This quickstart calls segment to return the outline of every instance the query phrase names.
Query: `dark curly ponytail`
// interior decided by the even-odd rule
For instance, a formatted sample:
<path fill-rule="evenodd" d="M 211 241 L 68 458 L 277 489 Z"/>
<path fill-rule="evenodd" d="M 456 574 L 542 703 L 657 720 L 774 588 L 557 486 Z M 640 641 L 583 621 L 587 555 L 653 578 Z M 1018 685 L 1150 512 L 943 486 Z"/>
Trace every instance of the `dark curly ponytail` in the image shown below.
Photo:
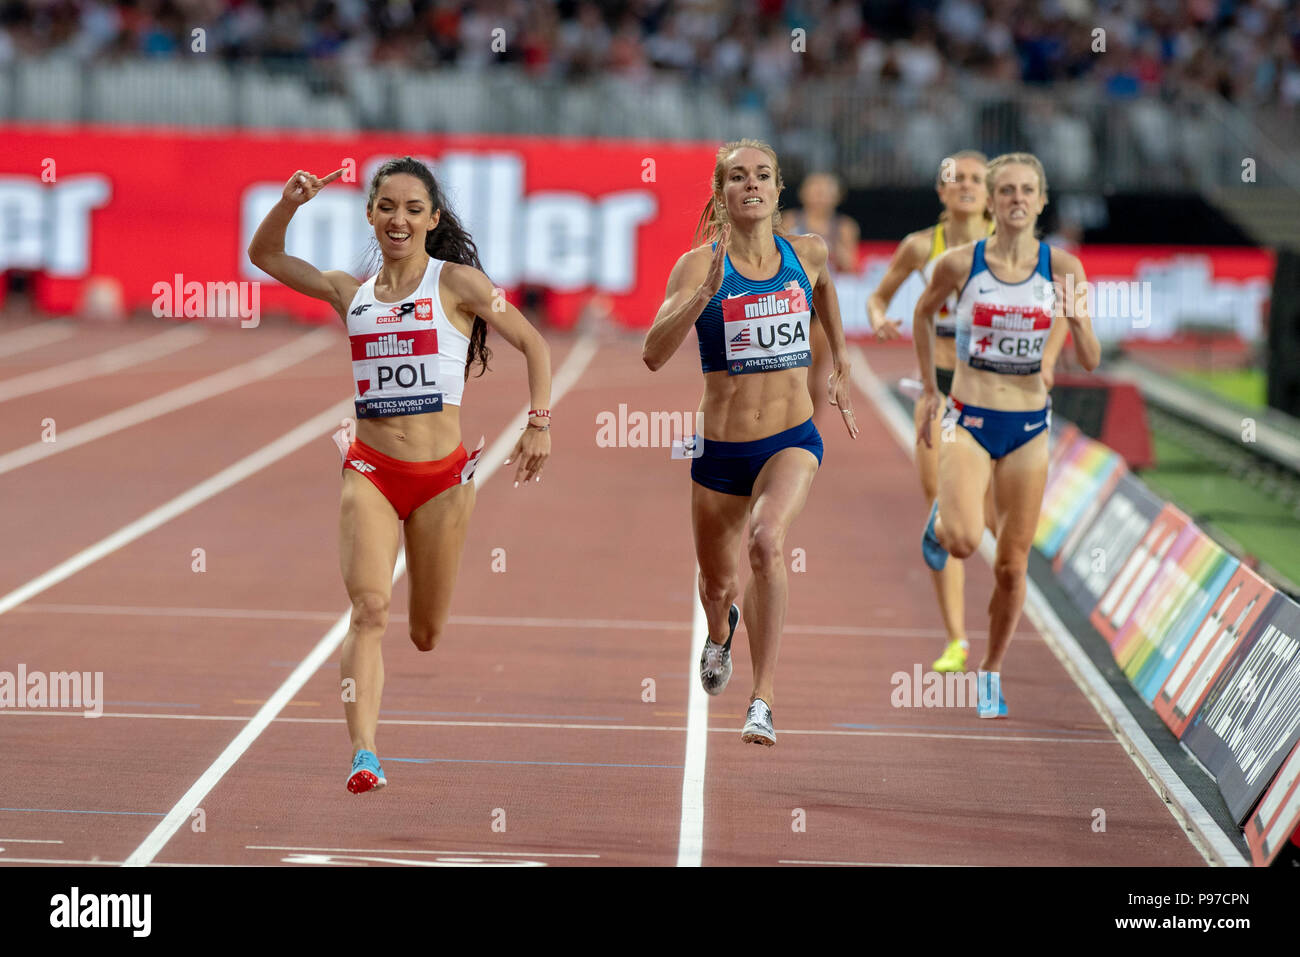
<path fill-rule="evenodd" d="M 407 174 L 415 177 L 423 183 L 430 197 L 431 211 L 442 210 L 437 227 L 426 234 L 425 250 L 433 258 L 466 265 L 482 270 L 475 243 L 450 208 L 431 171 L 421 162 L 409 156 L 388 160 L 379 167 L 372 179 L 368 193 L 367 210 L 373 206 L 381 182 L 390 175 Z M 468 349 L 465 374 L 468 380 L 470 368 L 476 363 L 480 365 L 479 376 L 487 370 L 491 352 L 486 345 L 487 325 L 484 319 L 476 315 L 473 322 Z"/>

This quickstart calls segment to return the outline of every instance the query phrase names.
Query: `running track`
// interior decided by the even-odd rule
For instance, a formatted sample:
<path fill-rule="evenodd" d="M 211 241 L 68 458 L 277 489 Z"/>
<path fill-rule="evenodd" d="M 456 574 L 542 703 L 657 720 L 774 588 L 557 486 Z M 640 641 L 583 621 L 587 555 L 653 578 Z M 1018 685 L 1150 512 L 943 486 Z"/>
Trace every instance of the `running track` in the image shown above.
<path fill-rule="evenodd" d="M 980 723 L 970 710 L 891 707 L 891 674 L 933 661 L 943 634 L 917 544 L 923 507 L 911 463 L 866 395 L 854 394 L 862 436 L 851 442 L 833 409 L 818 412 L 827 458 L 786 549 L 802 549 L 807 571 L 794 574 L 774 707 L 778 746 L 767 750 L 739 742 L 751 671 L 745 637 L 737 633 L 734 679 L 719 699 L 691 693 L 699 645 L 688 503 L 689 465 L 662 448 L 598 448 L 595 421 L 601 411 L 694 411 L 701 391 L 693 338 L 655 375 L 641 364 L 637 337 L 552 338 L 553 369 L 574 383 L 555 405 L 554 453 L 540 485 L 513 489 L 513 468 L 486 454 L 448 635 L 433 654 L 419 654 L 406 637 L 407 579 L 397 582 L 385 651 L 387 678 L 378 745 L 390 787 L 359 798 L 343 789 L 351 755 L 338 698 L 338 624 L 347 609 L 337 565 L 338 452 L 330 438 L 348 412 L 349 368 L 342 330 L 266 324 L 256 329 L 143 322 L 120 327 L 8 321 L 0 330 L 0 670 L 104 672 L 104 713 L 0 709 L 0 740 L 10 772 L 0 780 L 0 863 L 258 864 L 941 865 L 1197 865 L 1205 860 L 1027 619 L 1022 621 L 1004 675 L 1011 720 Z M 468 385 L 463 418 L 466 445 L 517 433 L 527 397 L 523 360 L 497 339 L 492 374 Z M 992 577 L 984 560 L 969 560 L 967 616 L 977 657 Z M 909 373 L 908 351 L 884 348 L 869 357 L 882 379 Z M 41 442 L 43 419 L 55 420 L 56 442 Z M 1106 811 L 1106 831 L 1092 829 L 1096 808 Z M 192 570 L 199 547 L 207 570 Z"/>

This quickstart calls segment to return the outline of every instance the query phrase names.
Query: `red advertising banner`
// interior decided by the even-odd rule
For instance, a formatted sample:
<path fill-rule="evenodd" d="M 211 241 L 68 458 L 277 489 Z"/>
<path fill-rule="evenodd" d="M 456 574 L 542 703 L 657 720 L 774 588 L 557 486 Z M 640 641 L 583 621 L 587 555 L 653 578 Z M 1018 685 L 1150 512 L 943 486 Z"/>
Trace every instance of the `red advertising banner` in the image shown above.
<path fill-rule="evenodd" d="M 1296 745 L 1244 827 L 1254 866 L 1267 866 L 1275 859 L 1290 835 L 1293 843 L 1300 847 L 1300 745 Z"/>
<path fill-rule="evenodd" d="M 187 313 L 212 297 L 211 285 L 258 282 L 258 310 L 330 322 L 329 308 L 277 285 L 249 263 L 244 251 L 254 230 L 294 170 L 350 170 L 298 211 L 288 232 L 285 250 L 321 268 L 365 272 L 374 233 L 364 217 L 367 177 L 383 159 L 409 154 L 431 161 L 449 202 L 476 241 L 485 272 L 512 297 L 531 286 L 555 324 L 569 327 L 592 298 L 627 327 L 646 328 L 652 321 L 673 264 L 692 242 L 693 230 L 707 197 L 716 145 L 510 136 L 287 133 L 255 131 L 153 131 L 84 126 L 0 125 L 0 270 L 34 270 L 40 306 L 55 313 L 75 314 L 92 277 L 119 282 L 127 308 Z M 1168 337 L 1184 322 L 1219 325 L 1249 339 L 1260 338 L 1275 263 L 1268 249 L 1092 246 L 1078 250 L 1096 293 L 1089 302 L 1101 338 Z M 882 278 L 896 243 L 862 243 L 857 271 L 835 278 L 844 326 L 850 334 L 867 332 L 866 300 Z M 914 275 L 900 288 L 888 311 L 908 328 L 923 283 Z"/>
<path fill-rule="evenodd" d="M 364 217 L 369 177 L 383 160 L 409 154 L 430 162 L 449 203 L 476 242 L 485 273 L 512 296 L 524 285 L 544 287 L 554 322 L 571 325 L 593 294 L 605 295 L 615 316 L 631 327 L 651 324 L 675 261 L 691 246 L 694 224 L 707 201 L 716 145 L 500 136 L 341 135 L 239 132 L 156 132 L 93 128 L 0 126 L 0 272 L 16 268 L 38 271 L 38 304 L 52 312 L 73 313 L 91 277 L 116 278 L 128 308 L 161 308 L 163 316 L 209 284 L 260 282 L 260 311 L 320 321 L 337 321 L 328 306 L 282 287 L 250 264 L 244 252 L 257 226 L 296 169 L 323 174 L 342 167 L 350 170 L 297 211 L 286 238 L 286 251 L 319 267 L 361 274 L 375 233 Z"/>

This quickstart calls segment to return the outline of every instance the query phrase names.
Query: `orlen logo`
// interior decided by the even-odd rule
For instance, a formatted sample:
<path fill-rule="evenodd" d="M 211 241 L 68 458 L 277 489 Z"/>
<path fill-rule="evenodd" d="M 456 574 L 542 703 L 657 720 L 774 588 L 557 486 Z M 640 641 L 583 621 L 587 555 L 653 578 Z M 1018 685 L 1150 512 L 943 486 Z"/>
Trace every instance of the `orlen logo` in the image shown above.
<path fill-rule="evenodd" d="M 541 190 L 524 194 L 525 167 L 521 156 L 511 152 L 474 153 L 450 151 L 435 164 L 435 174 L 462 222 L 474 237 L 485 272 L 501 287 L 510 288 L 531 281 L 565 293 L 591 286 L 610 294 L 628 293 L 636 287 L 637 230 L 658 213 L 658 201 L 650 189 L 612 191 L 594 199 L 572 190 Z M 352 187 L 336 182 L 298 209 L 286 233 L 285 252 L 326 268 L 365 259 L 373 238 L 373 230 L 358 213 L 364 206 L 368 175 Z M 283 182 L 260 183 L 245 190 L 241 200 L 241 248 L 246 248 L 263 217 L 282 195 Z M 268 278 L 242 256 L 243 275 L 251 280 Z M 359 165 L 372 171 L 386 156 Z"/>
<path fill-rule="evenodd" d="M 12 268 L 42 270 L 55 277 L 73 277 L 85 275 L 89 265 L 91 212 L 107 204 L 112 192 L 108 177 L 96 174 L 59 177 L 58 183 L 44 184 L 37 176 L 0 176 L 0 273 Z"/>

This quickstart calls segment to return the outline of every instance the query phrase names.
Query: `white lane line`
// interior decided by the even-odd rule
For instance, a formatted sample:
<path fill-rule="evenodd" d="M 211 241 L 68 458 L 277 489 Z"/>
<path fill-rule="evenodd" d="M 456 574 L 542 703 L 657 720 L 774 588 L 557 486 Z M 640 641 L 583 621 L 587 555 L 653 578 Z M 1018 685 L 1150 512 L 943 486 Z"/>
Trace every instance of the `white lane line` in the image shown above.
<path fill-rule="evenodd" d="M 149 864 L 182 825 L 188 821 L 192 812 L 315 673 L 337 649 L 345 637 L 349 626 L 350 611 L 345 611 L 238 734 L 181 798 L 166 816 L 127 859 L 126 866 L 144 866 Z M 480 489 L 502 464 L 518 440 L 520 427 L 525 422 L 528 409 L 526 404 L 484 453 L 473 477 Z M 552 380 L 552 408 L 578 380 L 598 349 L 590 336 L 584 336 L 576 342 Z M 402 549 L 395 563 L 393 581 L 400 579 L 406 570 L 405 553 Z"/>
<path fill-rule="evenodd" d="M 112 373 L 139 364 L 155 360 L 205 340 L 208 334 L 194 325 L 174 328 L 139 342 L 130 343 L 105 352 L 0 381 L 0 402 L 83 381 L 87 379 Z"/>
<path fill-rule="evenodd" d="M 7 612 L 36 595 L 63 581 L 92 564 L 293 452 L 337 426 L 340 419 L 353 409 L 351 400 L 343 400 L 255 452 L 71 557 L 53 568 L 0 598 L 0 614 Z"/>
<path fill-rule="evenodd" d="M 115 867 L 125 865 L 125 861 L 97 860 L 48 859 L 28 858 L 12 858 L 0 857 L 0 865 L 7 864 L 43 864 L 54 865 Z M 249 867 L 253 865 L 210 864 L 201 863 L 159 863 L 154 866 L 163 867 Z"/>
<path fill-rule="evenodd" d="M 695 649 L 701 649 L 708 634 L 707 620 L 697 594 L 699 569 L 697 563 L 690 591 L 693 603 L 692 633 L 687 671 L 689 688 L 679 843 L 677 867 L 701 867 L 704 832 L 704 799 L 708 722 L 708 697 L 698 678 L 698 656 Z"/>
<path fill-rule="evenodd" d="M 0 843 L 7 844 L 27 843 L 28 844 L 60 844 L 65 843 L 61 840 L 39 839 L 26 839 L 0 838 Z"/>
<path fill-rule="evenodd" d="M 1079 645 L 1078 640 L 1061 621 L 1033 580 L 1027 576 L 1026 616 L 1038 628 L 1044 640 L 1170 812 L 1196 850 L 1211 864 L 1247 867 L 1250 862 L 1226 836 L 1210 814 L 1169 765 Z M 892 433 L 910 457 L 914 456 L 914 429 L 879 379 L 874 375 L 860 346 L 851 349 L 853 382 L 873 401 Z M 980 555 L 992 566 L 996 546 L 994 537 L 987 530 L 980 546 Z"/>
<path fill-rule="evenodd" d="M 513 857 L 530 857 L 598 859 L 601 855 L 592 853 L 542 853 L 530 851 L 505 851 L 423 850 L 386 848 L 378 849 L 322 847 L 246 845 L 245 850 L 292 851 L 348 854 L 383 853 L 421 855 L 445 855 L 483 857 L 490 856 Z"/>
<path fill-rule="evenodd" d="M 105 615 L 148 617 L 179 617 L 319 621 L 335 621 L 336 613 L 299 610 L 142 606 L 58 603 L 30 603 L 17 610 L 22 613 Z M 606 631 L 619 629 L 683 631 L 693 627 L 676 621 L 659 620 L 483 616 L 451 616 L 448 621 L 451 625 L 518 628 L 529 627 L 567 629 L 581 628 Z M 879 628 L 828 625 L 824 626 L 792 625 L 786 627 L 785 632 L 812 636 L 842 636 L 876 638 L 922 638 L 945 637 L 947 633 L 941 629 L 921 628 Z M 401 623 L 407 620 L 404 614 L 394 613 L 389 616 L 390 622 Z M 985 637 L 986 633 L 979 630 L 968 630 L 968 636 Z M 1017 634 L 1032 634 L 1026 630 Z"/>
<path fill-rule="evenodd" d="M 916 867 L 925 868 L 965 867 L 981 866 L 983 865 L 966 865 L 899 863 L 835 861 L 801 860 L 783 859 L 776 862 L 782 864 L 859 867 L 876 867 L 897 868 L 902 867 L 911 868 Z"/>
<path fill-rule="evenodd" d="M 1092 744 L 1113 745 L 1113 738 L 1072 738 L 971 732 L 951 733 L 883 730 L 812 729 L 782 729 L 783 735 L 940 739 L 947 740 L 1044 743 L 1061 745 Z M 689 730 L 686 726 L 657 726 L 614 724 L 585 724 L 550 722 L 443 720 L 423 719 L 395 719 L 379 718 L 379 725 L 390 726 L 487 728 L 519 728 L 571 730 L 681 732 Z M 250 720 L 247 715 L 213 715 L 105 712 L 94 720 L 113 718 L 243 722 Z M 83 711 L 69 711 L 0 709 L 0 717 L 73 717 L 85 720 Z M 342 718 L 277 717 L 272 723 L 331 724 L 342 725 L 346 721 Z M 708 728 L 708 733 L 735 735 L 735 727 Z"/>
<path fill-rule="evenodd" d="M 0 357 L 5 357 L 72 337 L 76 327 L 71 324 L 63 324 L 48 322 L 42 322 L 35 325 L 9 332 L 0 335 Z"/>
<path fill-rule="evenodd" d="M 111 861 L 87 860 L 55 859 L 23 858 L 16 858 L 0 856 L 0 865 L 9 864 L 40 864 L 74 866 L 116 866 L 121 862 Z"/>
<path fill-rule="evenodd" d="M 0 475 L 208 399 L 270 376 L 337 344 L 339 335 L 333 327 L 324 327 L 304 335 L 253 360 L 220 372 L 74 427 L 58 431 L 54 442 L 37 441 L 0 456 Z"/>

